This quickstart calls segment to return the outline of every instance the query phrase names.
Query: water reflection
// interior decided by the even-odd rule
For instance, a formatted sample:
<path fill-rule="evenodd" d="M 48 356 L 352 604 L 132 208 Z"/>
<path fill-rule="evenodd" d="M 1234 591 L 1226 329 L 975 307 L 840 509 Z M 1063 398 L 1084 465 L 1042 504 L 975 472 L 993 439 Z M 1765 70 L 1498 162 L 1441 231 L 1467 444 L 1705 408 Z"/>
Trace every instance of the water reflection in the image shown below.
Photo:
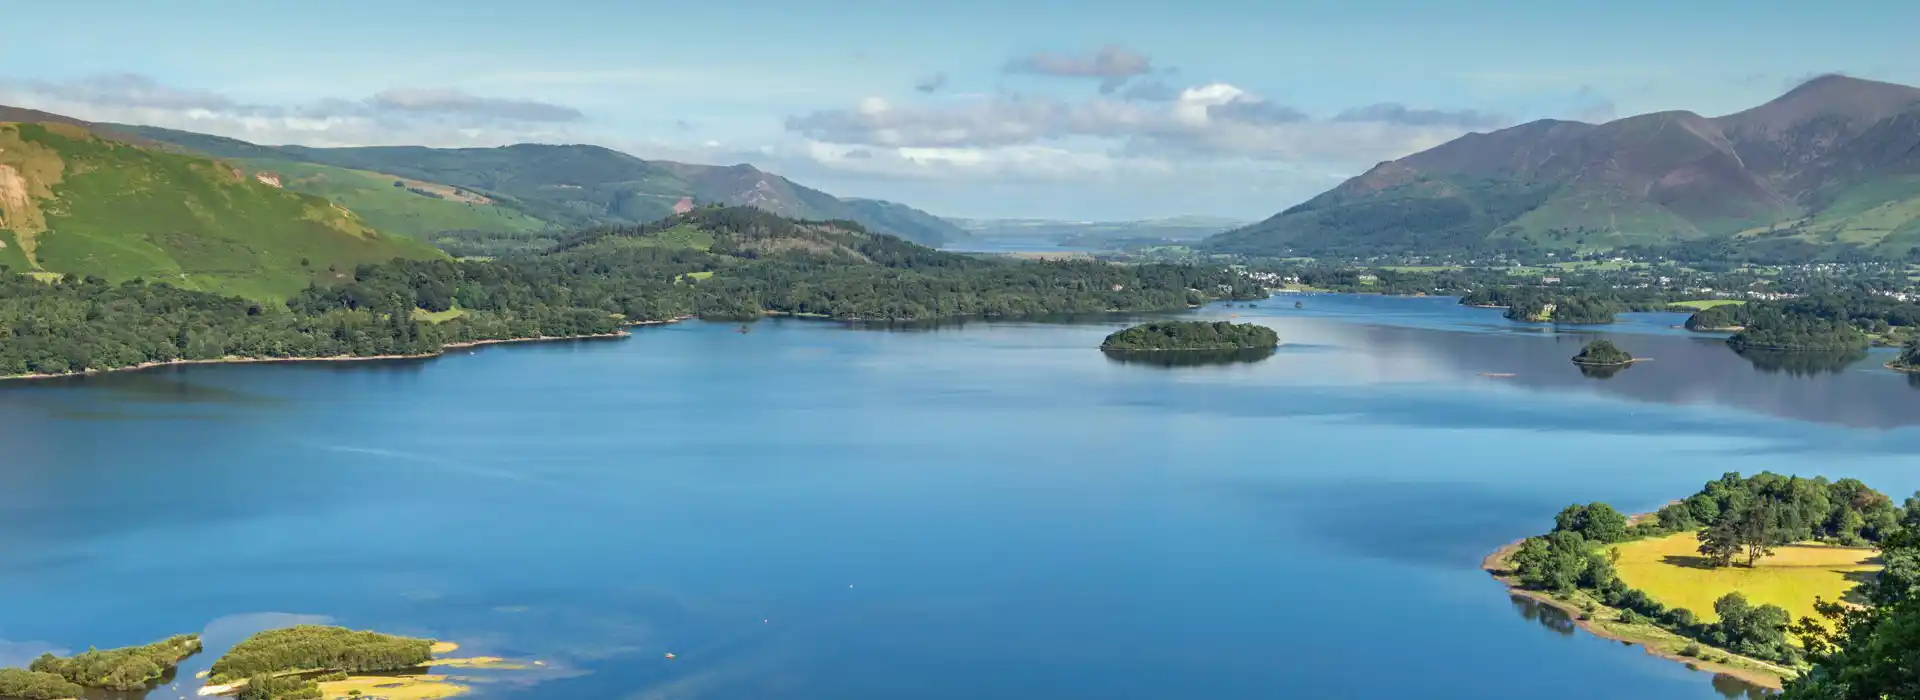
<path fill-rule="evenodd" d="M 1125 364 L 1135 364 L 1167 368 L 1256 363 L 1271 357 L 1275 352 L 1271 349 L 1241 349 L 1235 350 L 1182 351 L 1168 352 L 1115 351 L 1109 350 L 1103 352 L 1109 361 Z"/>
<path fill-rule="evenodd" d="M 1495 381 L 1529 390 L 1552 391 L 1580 388 L 1635 400 L 1681 405 L 1711 404 L 1793 419 L 1855 427 L 1886 428 L 1920 425 L 1920 397 L 1909 386 L 1920 387 L 1912 376 L 1906 382 L 1878 365 L 1887 357 L 1880 353 L 1819 353 L 1739 355 L 1717 338 L 1677 335 L 1582 333 L 1530 339 L 1516 338 L 1514 334 L 1360 325 L 1350 323 L 1275 320 L 1282 337 L 1314 337 L 1358 352 L 1358 367 L 1390 366 L 1428 382 Z M 1566 361 L 1587 341 L 1606 338 L 1645 361 L 1601 379 Z"/>
<path fill-rule="evenodd" d="M 1788 351 L 1749 349 L 1741 349 L 1734 352 L 1752 364 L 1755 369 L 1769 373 L 1783 373 L 1794 376 L 1812 376 L 1822 374 L 1840 373 L 1867 356 L 1866 350 L 1838 351 Z"/>
<path fill-rule="evenodd" d="M 1583 377 L 1602 380 L 1610 379 L 1632 365 L 1628 364 L 1609 365 L 1576 364 Z"/>
<path fill-rule="evenodd" d="M 1760 700 L 1774 696 L 1778 693 L 1770 689 L 1755 685 L 1735 677 L 1723 674 L 1716 674 L 1712 680 L 1712 687 L 1717 693 L 1728 700 Z"/>
<path fill-rule="evenodd" d="M 1551 605 L 1546 604 L 1527 596 L 1510 593 L 1510 599 L 1516 612 L 1525 619 L 1536 622 L 1562 636 L 1572 636 L 1576 629 L 1575 620 L 1564 611 Z"/>

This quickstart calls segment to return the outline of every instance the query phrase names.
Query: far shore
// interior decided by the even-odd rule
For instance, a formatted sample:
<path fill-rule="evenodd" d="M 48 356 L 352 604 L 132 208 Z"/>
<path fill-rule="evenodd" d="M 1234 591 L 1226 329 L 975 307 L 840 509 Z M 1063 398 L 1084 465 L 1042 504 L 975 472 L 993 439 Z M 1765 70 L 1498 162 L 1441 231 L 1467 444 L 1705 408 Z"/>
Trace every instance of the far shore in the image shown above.
<path fill-rule="evenodd" d="M 491 345 L 619 338 L 631 336 L 630 331 L 620 330 L 611 333 L 463 341 L 443 345 L 438 351 L 416 354 L 395 354 L 360 356 L 347 355 L 320 357 L 232 357 L 194 360 L 175 360 L 164 362 L 149 362 L 123 367 L 63 373 L 44 373 L 0 376 L 0 382 L 62 379 L 141 371 L 164 367 L 235 364 L 284 364 L 334 362 L 367 362 L 430 359 L 443 356 L 451 351 Z M 694 317 L 685 316 L 667 320 L 625 322 L 620 325 L 631 327 L 677 323 Z"/>
<path fill-rule="evenodd" d="M 1480 567 L 1504 585 L 1510 595 L 1525 598 L 1561 611 L 1581 629 L 1597 637 L 1639 646 L 1649 655 L 1681 663 L 1691 670 L 1732 677 L 1749 684 L 1775 690 L 1782 689 L 1790 670 L 1702 643 L 1698 646 L 1742 661 L 1753 666 L 1739 666 L 1715 662 L 1662 649 L 1655 640 L 1600 626 L 1585 612 L 1569 602 L 1558 599 L 1549 593 L 1523 588 L 1512 574 L 1508 561 L 1527 538 L 1523 538 L 1509 543 L 1495 550 L 1483 559 Z M 1636 522 L 1654 515 L 1646 513 L 1631 516 L 1631 521 Z M 1611 612 L 1613 608 L 1600 606 L 1599 610 Z M 1761 669 L 1780 669 L 1780 673 Z"/>

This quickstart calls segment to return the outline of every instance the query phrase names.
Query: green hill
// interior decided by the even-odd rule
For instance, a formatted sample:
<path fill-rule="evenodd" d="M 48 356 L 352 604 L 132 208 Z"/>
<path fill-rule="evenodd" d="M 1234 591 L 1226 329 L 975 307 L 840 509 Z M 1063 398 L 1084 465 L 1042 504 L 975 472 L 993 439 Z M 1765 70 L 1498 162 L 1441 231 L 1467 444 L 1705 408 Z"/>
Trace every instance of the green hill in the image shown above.
<path fill-rule="evenodd" d="M 1682 111 L 1628 117 L 1600 125 L 1546 119 L 1486 134 L 1473 133 L 1426 151 L 1381 164 L 1327 192 L 1257 224 L 1221 234 L 1208 242 L 1213 251 L 1261 255 L 1423 254 L 1520 248 L 1582 251 L 1709 244 L 1771 257 L 1814 259 L 1863 254 L 1885 257 L 1913 256 L 1920 245 L 1920 88 L 1834 76 L 1815 79 L 1760 107 L 1713 119 Z"/>
<path fill-rule="evenodd" d="M 292 161 L 386 174 L 466 190 L 541 222 L 564 228 L 645 223 L 702 205 L 751 206 L 793 219 L 855 221 L 874 230 L 933 246 L 964 235 L 956 226 L 924 212 L 891 202 L 839 198 L 748 165 L 716 166 L 645 160 L 598 146 L 522 144 L 493 148 L 442 149 L 419 147 L 312 148 L 297 146 L 263 146 L 221 137 L 145 126 L 113 125 L 115 130 L 221 158 Z"/>
<path fill-rule="evenodd" d="M 446 231 L 480 231 L 514 233 L 540 231 L 551 228 L 547 223 L 514 209 L 498 206 L 488 197 L 460 189 L 381 173 L 286 160 L 248 158 L 235 161 L 250 173 L 278 181 L 285 189 L 324 198 L 344 206 L 384 233 L 430 241 Z"/>
<path fill-rule="evenodd" d="M 73 122 L 0 123 L 0 247 L 0 263 L 17 270 L 51 274 L 92 275 L 115 281 L 141 279 L 262 300 L 286 299 L 314 281 L 340 277 L 357 265 L 403 257 L 427 259 L 443 256 L 421 242 L 381 234 L 356 215 L 322 198 L 290 192 L 258 181 L 226 163 L 104 138 Z"/>

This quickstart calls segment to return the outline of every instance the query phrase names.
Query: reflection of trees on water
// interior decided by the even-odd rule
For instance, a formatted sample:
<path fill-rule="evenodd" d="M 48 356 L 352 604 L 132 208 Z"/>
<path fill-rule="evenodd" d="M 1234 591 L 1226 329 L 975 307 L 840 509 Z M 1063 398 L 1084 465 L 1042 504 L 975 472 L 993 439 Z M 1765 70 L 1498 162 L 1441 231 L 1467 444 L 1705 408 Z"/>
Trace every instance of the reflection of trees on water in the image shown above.
<path fill-rule="evenodd" d="M 1510 595 L 1510 599 L 1515 609 L 1523 618 L 1537 623 L 1563 636 L 1572 636 L 1576 628 L 1575 621 L 1563 611 L 1553 606 L 1542 603 L 1530 597 L 1519 595 Z"/>
<path fill-rule="evenodd" d="M 1712 686 L 1717 693 L 1728 700 L 1761 700 L 1778 694 L 1766 688 L 1752 684 L 1738 678 L 1724 674 L 1715 674 L 1712 680 Z"/>
<path fill-rule="evenodd" d="M 1631 366 L 1631 364 L 1607 365 L 1576 364 L 1583 377 L 1602 380 L 1609 379 Z"/>
<path fill-rule="evenodd" d="M 1771 373 L 1783 373 L 1795 376 L 1810 376 L 1828 373 L 1840 373 L 1853 364 L 1866 357 L 1866 350 L 1842 351 L 1791 351 L 1748 349 L 1735 349 L 1736 354 L 1750 362 L 1758 370 Z"/>
<path fill-rule="evenodd" d="M 1103 351 L 1109 360 L 1124 364 L 1139 364 L 1166 368 L 1240 364 L 1263 361 L 1274 354 L 1272 349 L 1241 349 L 1237 350 L 1166 351 Z"/>
<path fill-rule="evenodd" d="M 1551 391 L 1575 388 L 1642 401 L 1687 405 L 1706 403 L 1821 423 L 1880 428 L 1920 425 L 1920 412 L 1914 411 L 1916 392 L 1892 372 L 1880 370 L 1878 361 L 1890 358 L 1856 352 L 1812 361 L 1766 357 L 1743 359 L 1718 338 L 1676 334 L 1641 334 L 1629 335 L 1560 334 L 1546 339 L 1511 333 L 1472 332 L 1381 326 L 1323 324 L 1296 328 L 1284 323 L 1278 329 L 1282 336 L 1341 348 L 1344 352 L 1315 357 L 1349 359 L 1342 371 L 1375 371 L 1379 367 L 1403 368 L 1427 381 L 1491 384 L 1483 376 L 1499 376 L 1499 386 Z M 1621 344 L 1631 343 L 1635 355 L 1646 359 L 1602 382 L 1568 369 L 1568 358 L 1594 337 L 1609 337 Z M 1793 362 L 1823 369 L 1817 375 L 1790 374 L 1780 365 Z M 1320 371 L 1300 355 L 1301 371 Z M 1920 389 L 1920 374 L 1907 379 Z"/>

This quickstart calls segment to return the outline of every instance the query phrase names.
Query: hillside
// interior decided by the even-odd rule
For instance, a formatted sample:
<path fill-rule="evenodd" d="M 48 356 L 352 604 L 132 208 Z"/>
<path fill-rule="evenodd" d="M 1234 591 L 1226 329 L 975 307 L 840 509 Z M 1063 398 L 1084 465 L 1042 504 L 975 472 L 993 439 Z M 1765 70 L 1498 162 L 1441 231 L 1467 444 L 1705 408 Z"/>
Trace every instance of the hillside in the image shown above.
<path fill-rule="evenodd" d="M 747 165 L 715 166 L 645 160 L 598 146 L 521 144 L 495 148 L 438 149 L 419 147 L 312 148 L 296 146 L 263 146 L 225 138 L 151 127 L 114 125 L 114 129 L 222 158 L 295 161 L 384 174 L 470 190 L 533 219 L 564 228 L 654 221 L 697 204 L 750 205 L 787 217 L 816 220 L 842 219 L 859 222 L 873 229 L 934 246 L 961 231 L 945 221 L 903 205 L 872 200 L 841 199 Z"/>
<path fill-rule="evenodd" d="M 1712 119 L 1685 111 L 1647 114 L 1599 124 L 1545 119 L 1489 133 L 1472 133 L 1429 150 L 1381 164 L 1323 194 L 1257 224 L 1228 232 L 1208 241 L 1212 251 L 1262 255 L 1336 255 L 1393 252 L 1429 253 L 1510 248 L 1597 250 L 1721 240 L 1758 255 L 1816 259 L 1848 253 L 1903 257 L 1920 244 L 1920 88 L 1829 75 L 1813 80 L 1760 107 Z"/>
<path fill-rule="evenodd" d="M 354 214 L 323 199 L 294 193 L 257 181 L 228 164 L 206 158 L 153 149 L 99 136 L 79 121 L 56 117 L 51 122 L 23 111 L 8 111 L 12 117 L 37 120 L 0 124 L 0 264 L 19 271 L 96 276 L 112 281 L 143 279 L 262 300 L 286 299 L 315 281 L 331 278 L 360 264 L 382 262 L 397 257 L 429 259 L 443 256 L 423 243 L 382 234 Z"/>

